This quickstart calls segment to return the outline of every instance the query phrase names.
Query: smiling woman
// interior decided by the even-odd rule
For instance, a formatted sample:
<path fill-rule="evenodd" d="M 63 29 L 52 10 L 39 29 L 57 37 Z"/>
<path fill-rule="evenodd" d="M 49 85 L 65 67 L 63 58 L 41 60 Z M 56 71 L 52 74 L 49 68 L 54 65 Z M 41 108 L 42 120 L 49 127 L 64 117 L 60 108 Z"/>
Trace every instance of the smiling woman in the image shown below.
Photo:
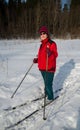
<path fill-rule="evenodd" d="M 57 46 L 55 42 L 50 39 L 48 28 L 46 26 L 42 26 L 41 28 L 40 26 L 39 32 L 41 43 L 41 44 L 38 51 L 38 57 L 33 59 L 34 64 L 35 63 L 38 63 L 38 68 L 40 71 L 44 81 L 44 87 L 45 85 L 44 93 L 45 97 L 44 104 L 45 106 L 46 97 L 47 95 L 48 100 L 52 100 L 56 99 L 54 97 L 52 85 L 53 85 L 54 74 L 56 70 L 56 59 L 58 55 Z"/>

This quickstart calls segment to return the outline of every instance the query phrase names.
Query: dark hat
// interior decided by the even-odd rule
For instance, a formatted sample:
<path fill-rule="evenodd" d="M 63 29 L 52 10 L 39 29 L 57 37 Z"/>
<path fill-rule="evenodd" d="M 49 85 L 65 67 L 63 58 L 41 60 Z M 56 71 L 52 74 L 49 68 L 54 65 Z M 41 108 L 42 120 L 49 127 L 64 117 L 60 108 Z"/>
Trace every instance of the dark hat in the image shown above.
<path fill-rule="evenodd" d="M 46 26 L 42 26 L 39 30 L 39 33 L 44 32 L 47 34 L 48 34 L 48 30 Z"/>

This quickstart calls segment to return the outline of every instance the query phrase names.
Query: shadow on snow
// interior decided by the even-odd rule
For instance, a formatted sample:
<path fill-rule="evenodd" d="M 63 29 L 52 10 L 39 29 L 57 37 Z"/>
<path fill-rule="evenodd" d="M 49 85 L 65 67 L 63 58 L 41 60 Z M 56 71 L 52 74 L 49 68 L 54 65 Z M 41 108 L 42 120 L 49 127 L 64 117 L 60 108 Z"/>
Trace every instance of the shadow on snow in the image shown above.
<path fill-rule="evenodd" d="M 67 62 L 64 65 L 60 67 L 58 74 L 54 77 L 54 82 L 53 82 L 53 91 L 54 91 L 54 94 L 57 94 L 57 92 L 58 92 L 63 89 L 63 85 L 67 77 L 69 76 L 73 68 L 74 69 L 75 68 L 75 63 L 73 59 L 70 60 Z M 58 91 L 59 90 L 59 91 Z"/>

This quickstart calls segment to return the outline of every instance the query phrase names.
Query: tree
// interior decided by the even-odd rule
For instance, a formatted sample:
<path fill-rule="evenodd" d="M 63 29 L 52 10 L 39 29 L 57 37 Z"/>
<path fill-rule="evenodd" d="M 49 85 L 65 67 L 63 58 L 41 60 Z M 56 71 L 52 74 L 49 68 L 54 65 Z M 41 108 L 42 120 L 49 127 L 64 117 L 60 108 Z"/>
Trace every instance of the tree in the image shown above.
<path fill-rule="evenodd" d="M 5 38 L 5 34 L 4 33 L 6 29 L 7 32 L 8 21 L 7 10 L 7 6 L 5 2 L 5 0 L 1 0 L 0 3 L 0 31 L 2 36 L 3 36 L 3 34 Z"/>
<path fill-rule="evenodd" d="M 80 0 L 74 1 L 76 0 L 72 0 L 71 4 L 70 15 L 70 31 L 72 35 L 72 37 L 80 37 L 80 12 L 79 14 L 80 10 Z"/>
<path fill-rule="evenodd" d="M 54 36 L 60 36 L 61 32 L 61 20 L 62 22 L 61 15 L 61 0 L 55 0 L 54 3 L 54 10 L 53 19 L 54 17 L 53 24 L 53 30 Z"/>

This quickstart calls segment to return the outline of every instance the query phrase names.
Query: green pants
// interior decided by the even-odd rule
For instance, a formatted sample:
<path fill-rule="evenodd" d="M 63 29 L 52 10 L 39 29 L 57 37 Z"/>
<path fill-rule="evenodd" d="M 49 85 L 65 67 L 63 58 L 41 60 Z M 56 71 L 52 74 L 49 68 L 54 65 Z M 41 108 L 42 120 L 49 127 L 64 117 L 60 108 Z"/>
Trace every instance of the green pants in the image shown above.
<path fill-rule="evenodd" d="M 45 71 L 41 71 L 42 76 L 44 80 L 45 88 L 45 92 L 48 97 L 49 100 L 55 99 L 54 98 L 52 86 L 54 75 L 54 73 L 49 72 Z"/>

